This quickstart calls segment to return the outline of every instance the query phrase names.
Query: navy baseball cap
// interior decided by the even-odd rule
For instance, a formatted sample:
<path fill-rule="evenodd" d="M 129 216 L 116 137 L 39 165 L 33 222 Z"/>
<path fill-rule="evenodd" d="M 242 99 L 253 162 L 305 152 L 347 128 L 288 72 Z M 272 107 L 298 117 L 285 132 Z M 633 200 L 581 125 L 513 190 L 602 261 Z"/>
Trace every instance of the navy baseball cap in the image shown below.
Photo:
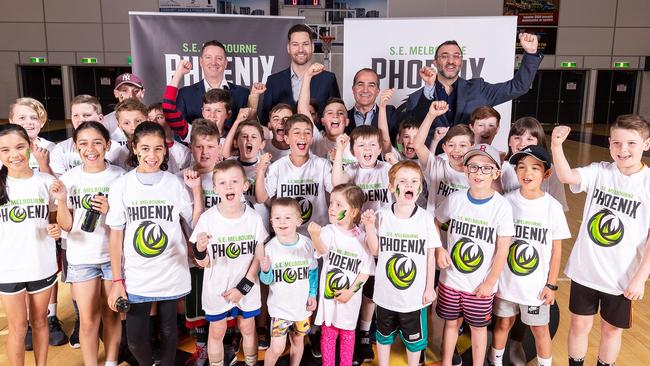
<path fill-rule="evenodd" d="M 547 150 L 543 147 L 535 145 L 529 145 L 515 154 L 512 155 L 509 160 L 510 164 L 515 166 L 521 159 L 527 156 L 531 156 L 543 163 L 545 170 L 551 169 L 551 159 Z"/>

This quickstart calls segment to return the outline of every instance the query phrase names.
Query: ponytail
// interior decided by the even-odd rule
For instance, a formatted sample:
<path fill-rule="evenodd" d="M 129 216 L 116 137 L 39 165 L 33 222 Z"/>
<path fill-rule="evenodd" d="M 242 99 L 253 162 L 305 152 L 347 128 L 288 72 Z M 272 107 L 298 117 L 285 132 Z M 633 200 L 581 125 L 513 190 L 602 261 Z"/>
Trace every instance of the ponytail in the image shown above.
<path fill-rule="evenodd" d="M 9 200 L 6 184 L 8 173 L 8 169 L 7 167 L 3 165 L 0 169 L 0 206 L 5 205 Z"/>

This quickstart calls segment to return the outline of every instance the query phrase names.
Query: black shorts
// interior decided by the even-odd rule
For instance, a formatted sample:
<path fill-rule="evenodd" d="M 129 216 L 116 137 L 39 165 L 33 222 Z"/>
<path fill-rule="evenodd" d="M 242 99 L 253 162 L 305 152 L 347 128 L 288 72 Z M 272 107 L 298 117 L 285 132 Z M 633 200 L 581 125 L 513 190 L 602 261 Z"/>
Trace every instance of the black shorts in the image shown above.
<path fill-rule="evenodd" d="M 398 332 L 407 350 L 414 352 L 422 351 L 426 348 L 427 342 L 427 312 L 426 307 L 419 310 L 403 313 L 389 310 L 377 305 L 376 310 L 376 339 L 379 344 L 388 345 L 392 344 Z"/>
<path fill-rule="evenodd" d="M 367 280 L 363 286 L 362 291 L 363 296 L 371 300 L 373 299 L 374 291 L 375 280 L 375 276 L 374 275 L 370 275 Z"/>
<path fill-rule="evenodd" d="M 0 294 L 5 295 L 14 295 L 26 290 L 29 294 L 33 294 L 41 292 L 46 290 L 54 286 L 57 282 L 57 275 L 56 273 L 46 278 L 41 280 L 25 282 L 9 283 L 0 283 Z"/>
<path fill-rule="evenodd" d="M 632 302 L 623 295 L 613 295 L 596 290 L 582 285 L 572 280 L 571 285 L 569 307 L 571 313 L 584 316 L 595 315 L 598 311 L 600 304 L 600 314 L 602 318 L 610 324 L 618 328 L 627 329 L 631 328 L 632 316 Z"/>

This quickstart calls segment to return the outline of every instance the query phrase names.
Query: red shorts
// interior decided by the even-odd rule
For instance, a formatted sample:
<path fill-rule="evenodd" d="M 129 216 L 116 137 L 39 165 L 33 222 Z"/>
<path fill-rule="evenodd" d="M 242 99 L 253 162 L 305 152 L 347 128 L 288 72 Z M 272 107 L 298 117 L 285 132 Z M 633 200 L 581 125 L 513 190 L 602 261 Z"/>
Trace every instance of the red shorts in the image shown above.
<path fill-rule="evenodd" d="M 440 283 L 438 287 L 438 299 L 436 308 L 436 312 L 440 318 L 447 320 L 455 320 L 463 317 L 469 325 L 473 327 L 486 327 L 491 321 L 492 308 L 494 297 L 494 293 L 490 297 L 480 298 L 473 294 L 453 289 Z"/>

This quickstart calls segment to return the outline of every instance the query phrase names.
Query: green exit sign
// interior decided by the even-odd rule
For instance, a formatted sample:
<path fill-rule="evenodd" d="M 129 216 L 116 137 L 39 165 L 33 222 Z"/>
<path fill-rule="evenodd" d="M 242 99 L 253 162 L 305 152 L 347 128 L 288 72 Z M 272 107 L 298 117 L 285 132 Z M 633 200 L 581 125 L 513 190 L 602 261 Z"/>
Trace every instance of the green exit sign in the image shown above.
<path fill-rule="evenodd" d="M 30 63 L 46 63 L 46 58 L 42 57 L 31 57 L 30 59 Z"/>
<path fill-rule="evenodd" d="M 577 66 L 577 62 L 561 62 L 561 67 L 564 68 L 576 68 Z"/>
<path fill-rule="evenodd" d="M 130 66 L 132 63 L 132 57 L 130 54 L 127 58 L 127 61 Z"/>
<path fill-rule="evenodd" d="M 88 64 L 96 64 L 97 62 L 97 58 L 82 58 L 81 61 L 81 63 Z"/>
<path fill-rule="evenodd" d="M 614 65 L 615 68 L 629 68 L 630 66 L 630 62 L 615 62 Z"/>

